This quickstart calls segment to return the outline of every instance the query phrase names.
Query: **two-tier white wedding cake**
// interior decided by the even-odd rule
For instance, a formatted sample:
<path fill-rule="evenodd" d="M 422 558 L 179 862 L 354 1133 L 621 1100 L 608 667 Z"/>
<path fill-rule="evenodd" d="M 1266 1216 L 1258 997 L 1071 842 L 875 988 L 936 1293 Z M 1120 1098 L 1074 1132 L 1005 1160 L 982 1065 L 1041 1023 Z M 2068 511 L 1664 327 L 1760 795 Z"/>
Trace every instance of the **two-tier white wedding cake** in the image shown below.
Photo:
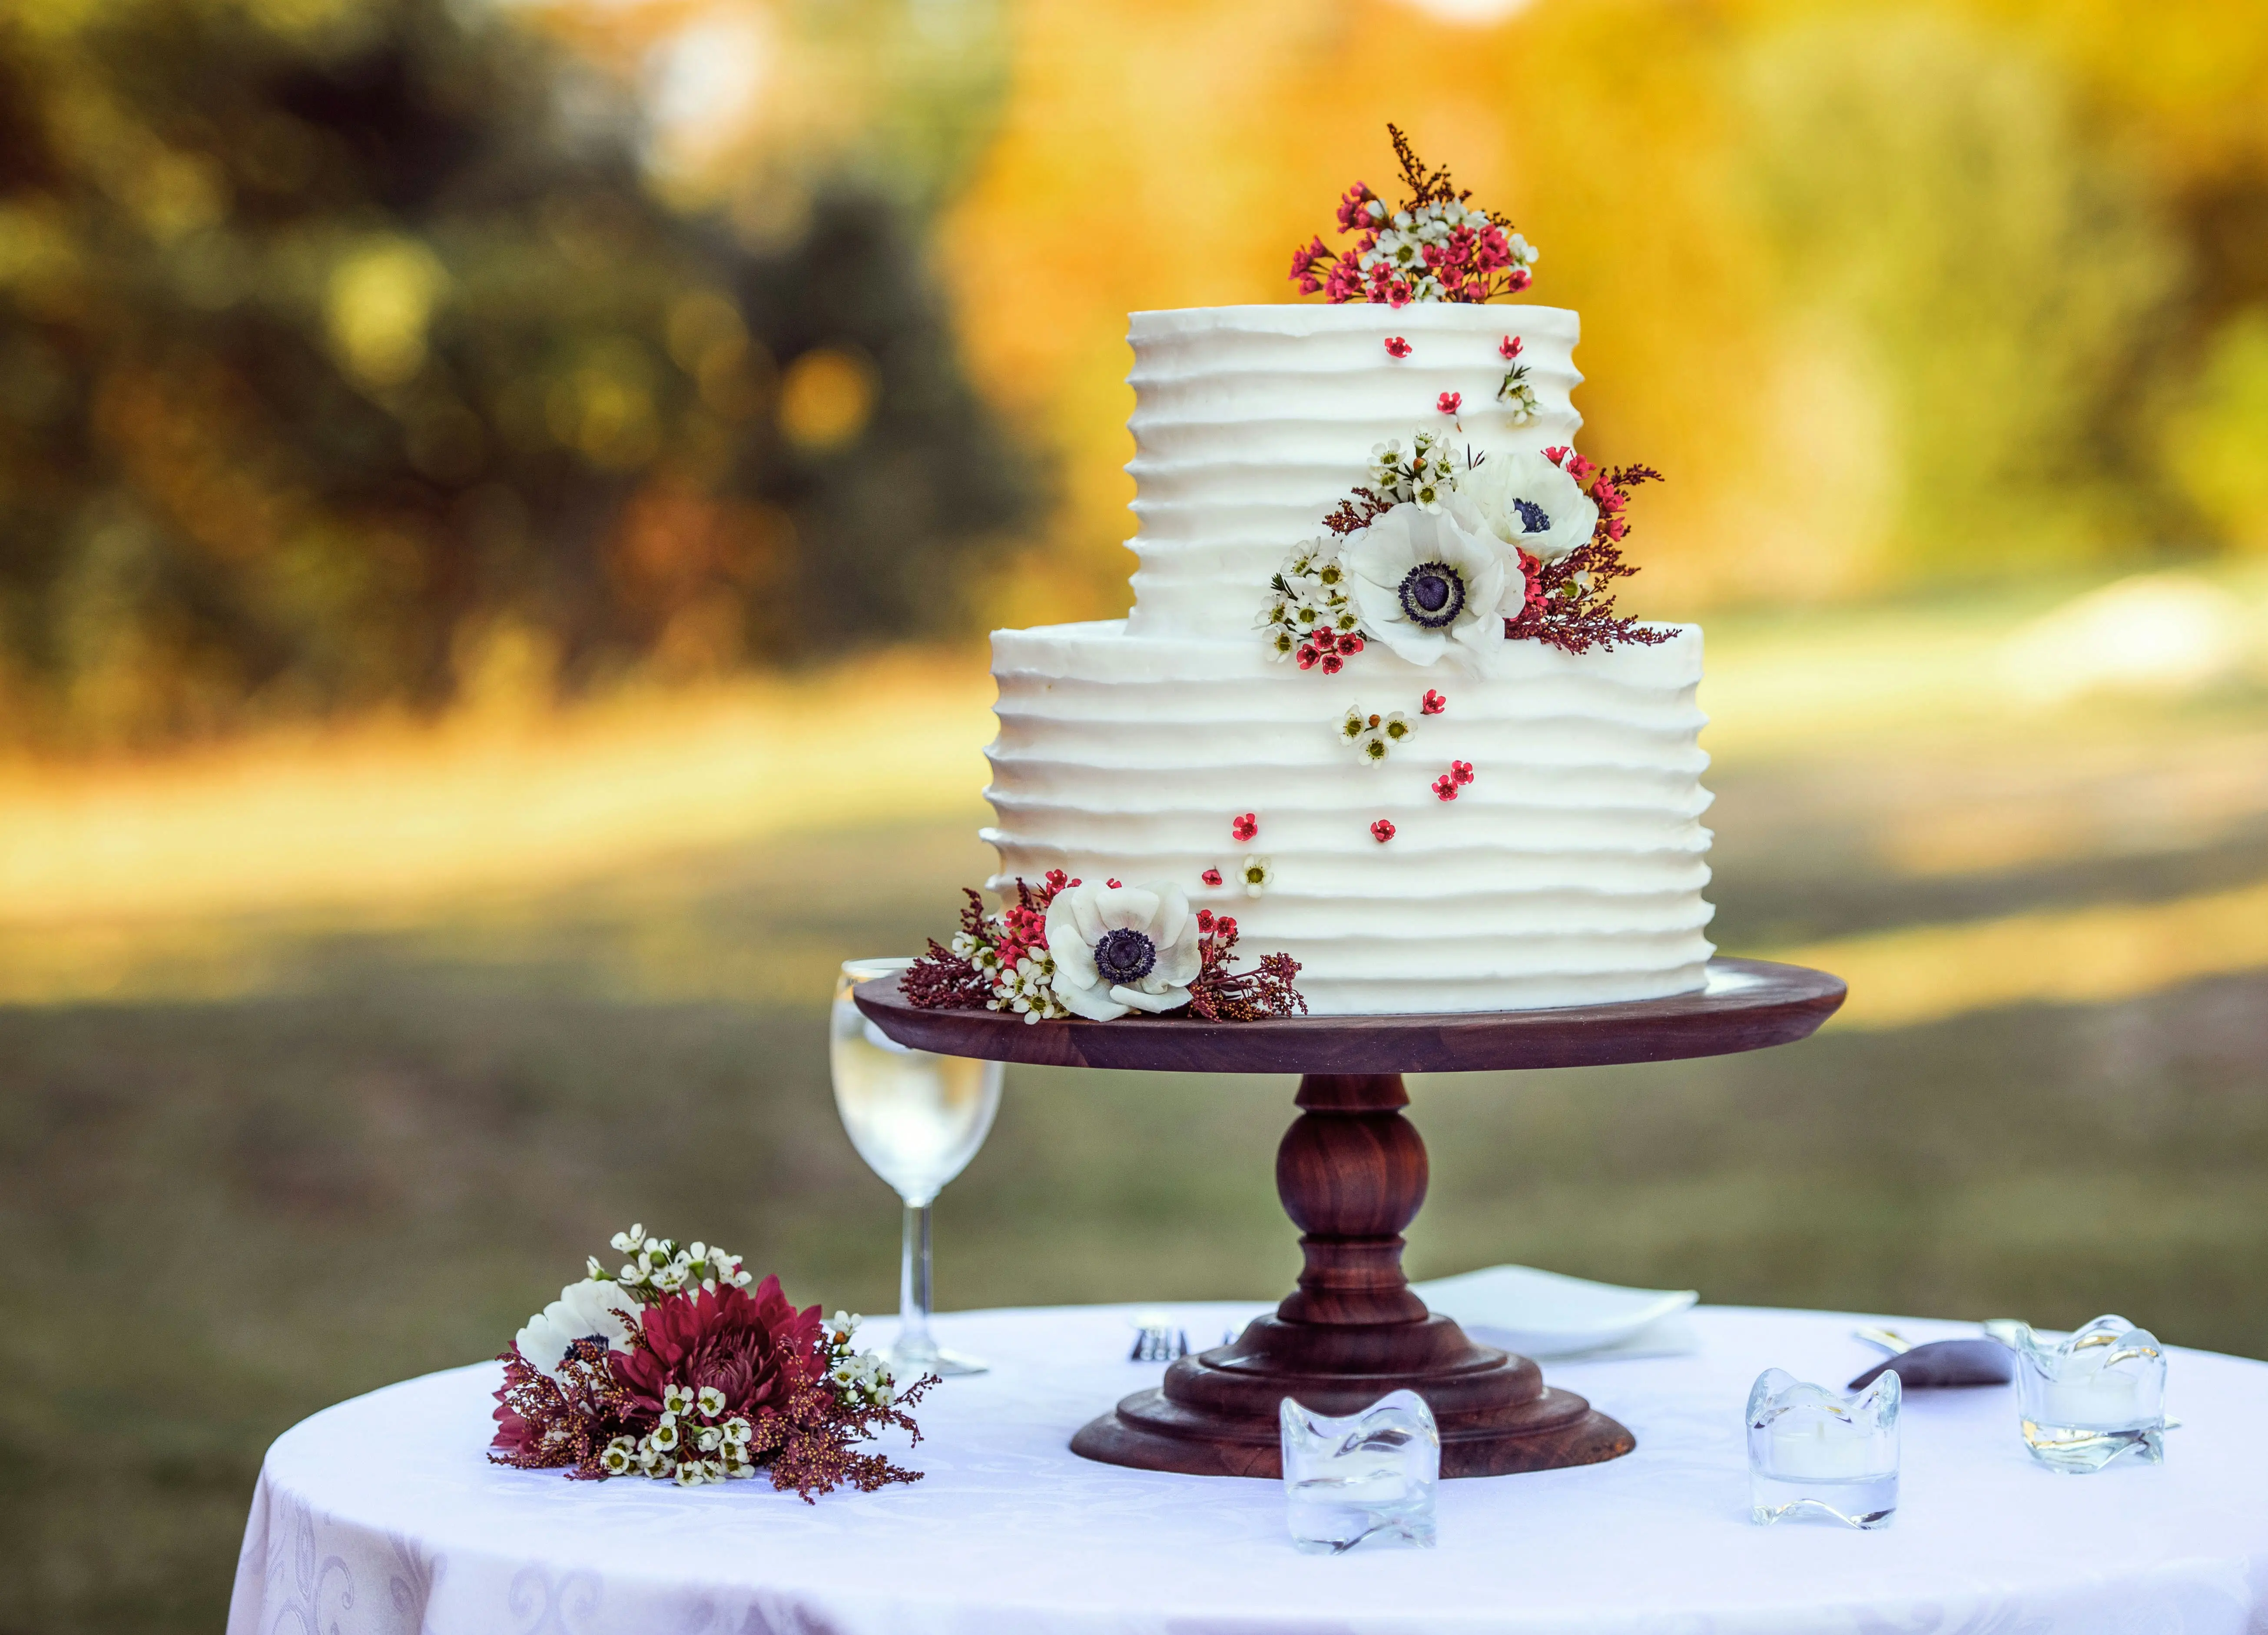
<path fill-rule="evenodd" d="M 1191 905 L 1236 917 L 1246 946 L 1289 953 L 1313 1013 L 1474 1012 L 1641 999 L 1699 990 L 1711 951 L 1699 727 L 1700 630 L 1662 626 L 1580 652 L 1509 635 L 1541 562 L 1566 554 L 1578 486 L 1558 474 L 1577 431 L 1576 314 L 1550 307 L 1432 301 L 1204 308 L 1133 314 L 1137 603 L 1126 619 L 994 633 L 999 733 L 990 750 L 998 889 L 1060 869 L 1082 879 L 1180 886 Z M 1325 517 L 1367 485 L 1370 527 L 1326 533 Z M 1432 492 L 1421 431 L 1433 441 L 1441 494 Z M 1402 504 L 1375 509 L 1399 462 Z"/>

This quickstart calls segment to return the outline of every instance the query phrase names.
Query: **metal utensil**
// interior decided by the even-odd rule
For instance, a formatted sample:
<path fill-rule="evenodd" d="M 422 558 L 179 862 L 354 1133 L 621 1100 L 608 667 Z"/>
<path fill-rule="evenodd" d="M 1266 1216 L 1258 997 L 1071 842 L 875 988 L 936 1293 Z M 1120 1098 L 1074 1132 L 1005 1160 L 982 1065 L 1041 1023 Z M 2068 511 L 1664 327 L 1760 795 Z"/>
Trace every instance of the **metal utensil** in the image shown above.
<path fill-rule="evenodd" d="M 1860 1391 L 1885 1372 L 1897 1372 L 1904 1387 L 1911 1388 L 2008 1383 L 2013 1378 L 2013 1357 L 2007 1347 L 1997 1339 L 1981 1337 L 1914 1344 L 1891 1329 L 1867 1325 L 1853 1331 L 1855 1337 L 1891 1353 L 1888 1359 L 1852 1379 L 1845 1389 Z"/>

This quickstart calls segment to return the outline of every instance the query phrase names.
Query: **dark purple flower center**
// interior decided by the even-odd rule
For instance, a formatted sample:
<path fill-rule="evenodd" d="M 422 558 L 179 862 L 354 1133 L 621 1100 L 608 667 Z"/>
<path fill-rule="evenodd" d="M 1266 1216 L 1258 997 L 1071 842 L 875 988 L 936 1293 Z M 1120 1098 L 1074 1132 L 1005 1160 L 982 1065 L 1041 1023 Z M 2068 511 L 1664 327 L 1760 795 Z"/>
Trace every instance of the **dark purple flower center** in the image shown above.
<path fill-rule="evenodd" d="M 1119 929 L 1108 932 L 1094 946 L 1094 954 L 1099 973 L 1106 983 L 1115 985 L 1134 983 L 1151 972 L 1156 963 L 1156 947 L 1151 938 L 1140 932 L 1130 929 Z"/>
<path fill-rule="evenodd" d="M 1466 588 L 1461 575 L 1446 563 L 1424 563 L 1411 569 L 1399 586 L 1399 601 L 1405 615 L 1413 623 L 1425 630 L 1440 630 L 1450 624 L 1462 612 L 1466 601 Z"/>
<path fill-rule="evenodd" d="M 1549 531 L 1551 526 L 1550 518 L 1540 505 L 1529 500 L 1515 499 L 1513 504 L 1521 519 L 1523 531 L 1528 534 Z"/>

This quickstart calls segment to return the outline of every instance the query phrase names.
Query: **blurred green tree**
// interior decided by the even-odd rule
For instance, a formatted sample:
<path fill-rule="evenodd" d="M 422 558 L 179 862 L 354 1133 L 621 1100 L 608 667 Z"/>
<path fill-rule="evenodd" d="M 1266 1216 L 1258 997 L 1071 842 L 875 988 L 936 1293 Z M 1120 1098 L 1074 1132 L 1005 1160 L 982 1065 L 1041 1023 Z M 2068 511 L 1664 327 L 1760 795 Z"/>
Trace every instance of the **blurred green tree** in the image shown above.
<path fill-rule="evenodd" d="M 1030 513 L 1036 475 L 965 385 L 918 252 L 918 206 L 849 180 L 814 186 L 764 232 L 669 208 L 649 183 L 650 133 L 630 92 L 494 9 L 423 0 L 253 4 L 229 0 L 110 0 L 0 15 L 0 707 L 17 738 L 111 744 L 214 729 L 249 718 L 394 703 L 430 708 L 472 691 L 571 689 L 633 672 L 676 676 L 819 656 L 862 640 L 951 631 L 965 618 L 970 584 Z"/>

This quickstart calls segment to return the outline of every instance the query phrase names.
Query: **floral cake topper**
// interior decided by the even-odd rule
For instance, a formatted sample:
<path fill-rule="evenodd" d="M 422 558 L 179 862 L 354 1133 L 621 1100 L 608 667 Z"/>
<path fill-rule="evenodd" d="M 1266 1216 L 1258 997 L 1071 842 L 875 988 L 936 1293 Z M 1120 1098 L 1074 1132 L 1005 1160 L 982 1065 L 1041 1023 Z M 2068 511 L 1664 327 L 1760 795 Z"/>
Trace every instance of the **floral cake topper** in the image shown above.
<path fill-rule="evenodd" d="M 1469 191 L 1454 188 L 1447 167 L 1428 171 L 1398 127 L 1387 126 L 1407 195 L 1392 210 L 1362 181 L 1352 184 L 1336 206 L 1338 232 L 1359 235 L 1344 254 L 1327 247 L 1319 235 L 1294 253 L 1290 275 L 1304 293 L 1323 293 L 1332 303 L 1372 302 L 1399 307 L 1415 300 L 1480 304 L 1529 287 L 1539 253 L 1500 213 L 1471 209 Z"/>

